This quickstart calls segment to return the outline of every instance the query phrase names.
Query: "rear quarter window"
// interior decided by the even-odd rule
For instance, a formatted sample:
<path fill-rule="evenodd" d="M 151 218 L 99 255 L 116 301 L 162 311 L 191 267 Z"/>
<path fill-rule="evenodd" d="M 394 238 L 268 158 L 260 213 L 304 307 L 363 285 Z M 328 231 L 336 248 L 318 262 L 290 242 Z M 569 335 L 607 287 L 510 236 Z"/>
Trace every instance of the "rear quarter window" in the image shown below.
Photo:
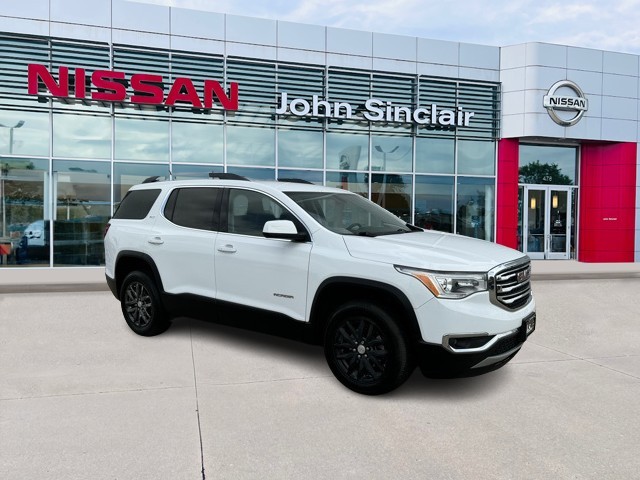
<path fill-rule="evenodd" d="M 130 190 L 125 196 L 113 216 L 114 219 L 127 219 L 140 220 L 146 217 L 155 201 L 158 197 L 161 191 L 160 189 L 146 189 L 142 190 Z"/>

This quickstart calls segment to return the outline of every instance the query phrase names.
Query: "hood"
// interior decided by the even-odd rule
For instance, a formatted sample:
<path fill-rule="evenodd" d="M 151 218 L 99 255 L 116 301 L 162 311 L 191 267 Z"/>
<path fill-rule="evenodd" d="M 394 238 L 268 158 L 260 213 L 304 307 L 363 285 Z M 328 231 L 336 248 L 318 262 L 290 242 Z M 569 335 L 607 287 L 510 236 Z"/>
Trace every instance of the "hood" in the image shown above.
<path fill-rule="evenodd" d="M 424 269 L 440 271 L 462 271 L 485 272 L 503 263 L 515 260 L 525 256 L 522 252 L 490 242 L 467 237 L 439 232 L 425 231 L 374 237 L 354 236 L 342 236 L 349 252 L 352 257 L 373 261 Z"/>

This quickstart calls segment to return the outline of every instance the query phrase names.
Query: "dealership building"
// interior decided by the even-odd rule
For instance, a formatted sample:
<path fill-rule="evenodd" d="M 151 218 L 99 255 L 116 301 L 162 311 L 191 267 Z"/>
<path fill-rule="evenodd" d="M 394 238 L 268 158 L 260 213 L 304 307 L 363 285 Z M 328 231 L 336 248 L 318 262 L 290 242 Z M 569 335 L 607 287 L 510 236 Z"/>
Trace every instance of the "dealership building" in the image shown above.
<path fill-rule="evenodd" d="M 51 268 L 105 265 L 102 238 L 105 225 L 129 187 L 150 177 L 207 178 L 210 172 L 232 172 L 253 179 L 298 179 L 357 192 L 420 227 L 475 237 L 516 248 L 536 259 L 575 259 L 581 262 L 640 262 L 639 59 L 637 55 L 543 43 L 496 47 L 318 26 L 151 5 L 122 0 L 23 0 L 0 5 L 0 271 L 38 267 Z"/>

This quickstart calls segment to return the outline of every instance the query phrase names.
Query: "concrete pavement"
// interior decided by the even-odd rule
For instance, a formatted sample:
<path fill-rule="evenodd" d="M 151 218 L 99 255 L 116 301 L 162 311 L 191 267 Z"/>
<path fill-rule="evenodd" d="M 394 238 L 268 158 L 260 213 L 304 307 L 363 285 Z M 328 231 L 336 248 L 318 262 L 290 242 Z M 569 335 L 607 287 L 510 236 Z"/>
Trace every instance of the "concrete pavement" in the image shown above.
<path fill-rule="evenodd" d="M 505 479 L 632 479 L 640 469 L 640 410 L 636 407 L 640 391 L 640 323 L 638 319 L 640 278 L 571 280 L 533 281 L 538 307 L 538 328 L 516 358 L 502 370 L 479 377 L 454 380 L 428 380 L 416 372 L 403 387 L 389 395 L 371 398 L 349 392 L 332 377 L 319 348 L 228 327 L 180 319 L 164 334 L 151 338 L 138 337 L 126 327 L 117 302 L 109 292 L 74 292 L 0 295 L 0 479 L 202 479 L 202 467 L 208 479 L 366 478 Z"/>

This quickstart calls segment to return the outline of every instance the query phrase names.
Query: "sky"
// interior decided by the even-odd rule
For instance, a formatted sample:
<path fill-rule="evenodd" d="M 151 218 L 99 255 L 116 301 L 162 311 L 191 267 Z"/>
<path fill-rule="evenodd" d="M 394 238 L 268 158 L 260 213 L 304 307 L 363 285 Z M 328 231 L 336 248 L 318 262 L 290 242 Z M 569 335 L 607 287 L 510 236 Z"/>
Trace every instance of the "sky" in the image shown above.
<path fill-rule="evenodd" d="M 268 0 L 136 0 L 141 2 L 287 21 L 403 35 L 497 46 L 503 46 L 535 41 L 640 54 L 640 0 L 454 0 Z"/>

